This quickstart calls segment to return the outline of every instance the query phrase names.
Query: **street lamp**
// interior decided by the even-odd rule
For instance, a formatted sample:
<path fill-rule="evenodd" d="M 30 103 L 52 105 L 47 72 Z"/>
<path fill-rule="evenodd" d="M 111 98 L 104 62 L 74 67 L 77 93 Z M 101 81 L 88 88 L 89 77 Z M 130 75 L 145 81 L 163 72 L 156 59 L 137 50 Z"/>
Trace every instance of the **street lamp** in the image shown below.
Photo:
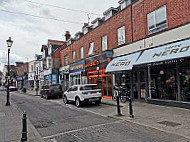
<path fill-rule="evenodd" d="M 10 63 L 9 59 L 10 49 L 13 43 L 13 40 L 12 42 L 11 37 L 9 37 L 9 39 L 5 42 L 7 42 L 8 50 L 8 61 L 7 74 L 7 83 L 8 81 L 7 86 L 7 99 L 6 106 L 10 106 L 9 95 L 10 89 L 9 91 L 9 87 L 10 73 L 10 67 L 9 63 L 10 65 L 9 61 Z"/>

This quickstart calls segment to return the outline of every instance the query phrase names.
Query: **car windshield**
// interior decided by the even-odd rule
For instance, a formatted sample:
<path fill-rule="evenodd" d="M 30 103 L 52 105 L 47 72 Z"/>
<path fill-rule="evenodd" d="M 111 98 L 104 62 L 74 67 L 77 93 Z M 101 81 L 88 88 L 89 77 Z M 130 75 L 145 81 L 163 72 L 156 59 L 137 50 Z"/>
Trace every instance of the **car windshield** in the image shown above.
<path fill-rule="evenodd" d="M 99 85 L 93 85 L 89 86 L 84 86 L 79 89 L 83 91 L 84 90 L 92 90 L 101 89 L 97 86 Z"/>
<path fill-rule="evenodd" d="M 60 86 L 58 85 L 54 85 L 50 86 L 50 89 L 60 89 Z"/>

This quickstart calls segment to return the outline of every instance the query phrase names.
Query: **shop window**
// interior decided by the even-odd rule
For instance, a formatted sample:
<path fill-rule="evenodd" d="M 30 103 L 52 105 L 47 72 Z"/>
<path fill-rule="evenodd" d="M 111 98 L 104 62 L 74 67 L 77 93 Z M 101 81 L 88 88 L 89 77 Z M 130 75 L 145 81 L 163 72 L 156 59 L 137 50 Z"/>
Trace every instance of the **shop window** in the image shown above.
<path fill-rule="evenodd" d="M 151 95 L 153 99 L 157 99 L 172 100 L 176 100 L 177 92 L 177 85 L 176 72 L 175 65 L 174 63 L 174 67 L 168 66 L 168 67 L 165 65 L 156 67 L 152 67 L 151 71 Z"/>
<path fill-rule="evenodd" d="M 118 45 L 121 45 L 125 43 L 125 26 L 120 27 L 117 31 L 118 37 Z"/>
<path fill-rule="evenodd" d="M 102 37 L 102 51 L 108 50 L 107 49 L 107 36 L 108 35 Z"/>
<path fill-rule="evenodd" d="M 181 68 L 179 73 L 180 79 L 180 88 L 181 100 L 186 102 L 190 102 L 190 68 L 183 68 L 182 70 Z"/>
<path fill-rule="evenodd" d="M 148 34 L 152 34 L 160 31 L 167 28 L 167 21 L 166 10 L 166 6 L 167 5 L 163 6 L 160 8 L 152 12 L 147 15 L 148 25 Z"/>
<path fill-rule="evenodd" d="M 88 50 L 88 55 L 93 55 L 94 53 L 94 42 L 91 42 L 90 45 L 89 52 Z"/>

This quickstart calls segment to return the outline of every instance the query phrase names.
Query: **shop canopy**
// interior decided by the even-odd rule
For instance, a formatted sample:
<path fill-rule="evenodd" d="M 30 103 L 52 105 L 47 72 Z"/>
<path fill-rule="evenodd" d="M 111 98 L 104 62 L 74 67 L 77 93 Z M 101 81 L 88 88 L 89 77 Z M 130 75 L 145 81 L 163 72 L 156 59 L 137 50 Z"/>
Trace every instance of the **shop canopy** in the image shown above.
<path fill-rule="evenodd" d="M 132 70 L 132 68 L 134 64 L 137 60 L 140 54 L 140 52 L 136 52 L 136 53 L 131 54 L 119 57 L 114 58 L 111 62 L 107 65 L 105 73 L 106 71 L 106 73 L 110 72 L 123 71 L 128 70 Z"/>
<path fill-rule="evenodd" d="M 135 64 L 135 65 L 146 64 L 151 63 L 164 61 L 169 60 L 182 58 L 190 56 L 190 39 L 186 39 L 186 40 L 181 41 L 170 44 L 165 45 L 160 47 L 150 49 L 142 51 L 141 55 L 140 56 Z"/>

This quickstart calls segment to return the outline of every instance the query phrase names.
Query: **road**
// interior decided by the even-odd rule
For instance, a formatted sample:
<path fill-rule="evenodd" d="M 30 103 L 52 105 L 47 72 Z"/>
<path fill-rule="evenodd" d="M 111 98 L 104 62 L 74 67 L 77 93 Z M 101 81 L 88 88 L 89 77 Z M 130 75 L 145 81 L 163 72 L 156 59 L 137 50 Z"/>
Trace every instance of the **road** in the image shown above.
<path fill-rule="evenodd" d="M 43 99 L 38 96 L 32 96 L 21 94 L 15 92 L 11 94 L 11 102 L 16 104 L 22 111 L 26 110 L 28 117 L 39 133 L 43 138 L 45 142 L 118 142 L 116 141 L 125 142 L 189 142 L 185 138 L 177 135 L 171 134 L 154 129 L 139 125 L 133 123 L 118 119 L 105 117 L 96 113 L 92 113 L 85 110 L 89 107 L 90 108 L 95 107 L 93 108 L 99 109 L 110 106 L 103 104 L 99 106 L 91 105 L 93 106 L 84 106 L 84 108 L 78 109 L 72 104 L 67 105 L 56 103 L 58 101 L 47 100 Z"/>

